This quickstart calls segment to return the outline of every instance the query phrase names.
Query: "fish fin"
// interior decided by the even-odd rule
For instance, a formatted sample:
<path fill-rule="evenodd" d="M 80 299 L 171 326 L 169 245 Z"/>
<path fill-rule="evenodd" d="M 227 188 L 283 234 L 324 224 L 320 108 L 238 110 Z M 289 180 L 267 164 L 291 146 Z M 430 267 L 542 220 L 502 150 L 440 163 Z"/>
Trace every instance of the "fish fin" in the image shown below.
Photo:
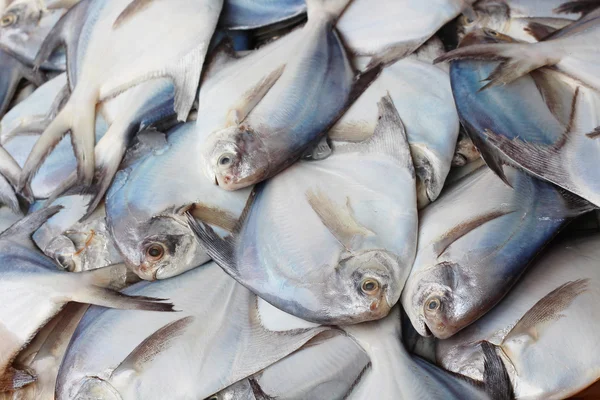
<path fill-rule="evenodd" d="M 537 41 L 540 41 L 557 31 L 558 29 L 554 27 L 549 26 L 539 22 L 533 21 L 529 21 L 527 25 L 524 29 L 527 32 Z"/>
<path fill-rule="evenodd" d="M 317 161 L 324 160 L 332 154 L 332 148 L 330 144 L 328 136 L 323 136 L 316 145 L 309 148 L 305 151 L 302 157 L 303 160 L 312 161 Z"/>
<path fill-rule="evenodd" d="M 127 310 L 141 310 L 152 311 L 171 312 L 175 311 L 173 303 L 165 302 L 161 299 L 143 296 L 130 296 L 108 288 L 90 285 L 86 285 L 82 287 L 74 290 L 71 300 L 76 302 L 89 304 L 111 308 Z M 87 273 L 88 271 L 77 273 L 78 275 Z"/>
<path fill-rule="evenodd" d="M 442 56 L 437 58 L 434 63 L 449 61 L 466 59 L 496 61 L 501 61 L 487 79 L 488 83 L 479 90 L 484 90 L 491 87 L 508 84 L 532 71 L 542 67 L 556 64 L 559 60 L 546 53 L 540 45 L 545 43 L 522 43 L 478 44 L 462 47 L 451 51 Z"/>
<path fill-rule="evenodd" d="M 564 316 L 560 313 L 567 309 L 575 299 L 589 289 L 590 278 L 567 282 L 553 290 L 541 299 L 527 311 L 507 334 L 502 341 L 501 346 L 508 340 L 524 335 L 529 337 L 534 341 L 538 339 L 545 326 L 546 326 Z"/>
<path fill-rule="evenodd" d="M 497 400 L 511 400 L 515 399 L 514 390 L 511 382 L 510 377 L 502 360 L 496 351 L 494 345 L 487 341 L 481 341 L 481 346 L 484 357 L 484 365 L 483 380 L 485 392 L 488 394 L 490 399 Z"/>
<path fill-rule="evenodd" d="M 574 99 L 577 94 L 577 91 L 574 92 L 572 87 L 559 78 L 562 73 L 548 69 L 540 69 L 542 70 L 532 71 L 530 74 L 550 111 L 564 127 L 569 126 L 572 122 L 574 110 Z"/>
<path fill-rule="evenodd" d="M 514 210 L 508 209 L 503 210 L 495 210 L 483 215 L 480 215 L 464 222 L 447 232 L 435 243 L 433 247 L 435 254 L 439 257 L 455 242 L 472 231 L 491 221 L 514 212 Z"/>
<path fill-rule="evenodd" d="M 121 13 L 116 19 L 113 25 L 113 30 L 115 30 L 135 16 L 137 14 L 149 7 L 154 0 L 133 0 Z"/>
<path fill-rule="evenodd" d="M 204 203 L 195 203 L 190 206 L 185 208 L 185 212 L 187 212 L 197 219 L 207 224 L 224 229 L 230 232 L 234 232 L 238 222 L 238 218 L 230 213 L 217 207 L 205 205 Z"/>
<path fill-rule="evenodd" d="M 594 129 L 592 132 L 586 133 L 586 137 L 590 138 L 591 139 L 596 139 L 600 137 L 600 126 L 599 126 L 595 128 Z"/>
<path fill-rule="evenodd" d="M 65 9 L 69 9 L 78 3 L 81 0 L 46 0 L 46 8 L 49 10 Z"/>
<path fill-rule="evenodd" d="M 6 143 L 11 139 L 15 137 L 22 136 L 33 136 L 42 134 L 51 122 L 45 115 L 35 115 L 30 117 L 23 121 L 12 130 L 2 135 L 3 142 Z"/>
<path fill-rule="evenodd" d="M 600 7 L 600 1 L 596 0 L 575 0 L 566 2 L 561 5 L 553 10 L 555 13 L 576 14 L 581 13 L 579 14 L 585 15 L 591 12 Z"/>
<path fill-rule="evenodd" d="M 227 117 L 227 126 L 236 126 L 245 120 L 253 109 L 256 107 L 278 80 L 281 76 L 285 68 L 285 63 L 267 75 L 257 83 L 258 84 L 242 95 L 240 99 L 230 110 Z"/>
<path fill-rule="evenodd" d="M 316 17 L 321 17 L 325 15 L 328 19 L 335 20 L 341 15 L 348 5 L 352 0 L 306 0 L 308 20 L 314 19 Z"/>
<path fill-rule="evenodd" d="M 60 206 L 51 206 L 37 211 L 27 215 L 12 225 L 0 234 L 0 239 L 8 239 L 14 241 L 20 240 L 33 245 L 31 235 L 45 223 L 50 218 L 59 212 L 64 207 Z"/>
<path fill-rule="evenodd" d="M 231 236 L 222 238 L 208 225 L 201 221 L 199 222 L 189 213 L 187 213 L 188 223 L 209 256 L 227 273 L 234 277 L 240 276 L 237 270 L 237 261 L 235 252 L 236 246 L 235 239 Z"/>
<path fill-rule="evenodd" d="M 185 331 L 194 320 L 194 316 L 187 316 L 169 323 L 165 325 L 142 341 L 118 366 L 111 375 L 113 376 L 125 370 L 131 370 L 141 372 L 146 364 L 150 362 L 159 354 L 169 348 L 174 340 L 183 335 Z"/>
<path fill-rule="evenodd" d="M 80 1 L 71 7 L 58 21 L 50 31 L 43 42 L 39 50 L 33 63 L 34 69 L 38 70 L 46 60 L 47 61 L 56 49 L 64 45 L 66 49 L 67 61 L 67 66 L 69 63 L 69 59 L 73 57 L 70 43 L 79 38 L 80 29 L 75 29 L 74 24 L 83 20 L 86 12 L 89 5 L 90 1 Z"/>
<path fill-rule="evenodd" d="M 50 205 L 54 203 L 56 199 L 63 196 L 73 188 L 77 183 L 77 175 L 76 171 L 74 171 L 64 180 L 52 191 L 48 197 L 45 202 L 46 205 Z"/>
<path fill-rule="evenodd" d="M 0 175 L 0 204 L 7 206 L 10 210 L 17 214 L 21 214 L 21 206 L 18 197 L 13 188 L 8 181 L 4 176 Z"/>
<path fill-rule="evenodd" d="M 14 390 L 19 389 L 36 381 L 36 376 L 29 372 L 25 370 L 18 370 L 11 366 L 5 369 L 4 373 L 0 377 L 0 392 L 5 392 Z"/>
<path fill-rule="evenodd" d="M 345 205 L 341 206 L 328 197 L 326 193 L 319 189 L 314 190 L 310 189 L 305 193 L 306 199 L 323 224 L 340 243 L 350 252 L 355 246 L 355 241 L 361 237 L 366 237 L 374 235 L 374 233 L 359 223 L 355 218 L 350 204 L 350 200 L 348 197 Z"/>
<path fill-rule="evenodd" d="M 414 53 L 423 43 L 427 41 L 428 37 L 424 37 L 416 40 L 396 44 L 390 46 L 381 52 L 373 56 L 372 57 L 364 70 L 369 70 L 378 65 L 389 65 Z"/>
<path fill-rule="evenodd" d="M 334 141 L 360 142 L 366 140 L 372 137 L 373 131 L 372 125 L 365 121 L 366 122 L 350 123 L 340 123 L 335 125 L 328 133 L 329 138 Z"/>
<path fill-rule="evenodd" d="M 21 173 L 21 168 L 14 158 L 12 156 L 4 147 L 0 146 L 0 174 L 4 176 L 10 184 L 14 186 L 14 187 L 18 186 L 19 181 Z"/>

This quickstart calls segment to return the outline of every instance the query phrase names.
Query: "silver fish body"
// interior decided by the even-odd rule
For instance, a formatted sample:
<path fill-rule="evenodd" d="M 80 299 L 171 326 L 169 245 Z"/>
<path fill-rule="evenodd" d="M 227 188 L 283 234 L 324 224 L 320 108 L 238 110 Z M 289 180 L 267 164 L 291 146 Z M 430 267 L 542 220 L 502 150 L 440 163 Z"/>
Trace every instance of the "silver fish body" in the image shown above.
<path fill-rule="evenodd" d="M 254 29 L 284 21 L 306 12 L 306 4 L 305 0 L 287 0 L 283 1 L 271 0 L 225 0 L 221 17 L 219 22 L 220 26 L 230 29 Z"/>
<path fill-rule="evenodd" d="M 598 301 L 600 277 L 596 261 L 598 254 L 598 235 L 569 239 L 557 243 L 536 262 L 512 291 L 499 305 L 470 327 L 447 340 L 439 341 L 437 345 L 437 360 L 445 368 L 481 380 L 483 364 L 480 348 L 474 344 L 483 340 L 494 344 L 507 369 L 514 387 L 516 399 L 559 399 L 571 397 L 599 379 L 599 355 L 594 334 L 597 330 L 599 318 L 597 309 L 594 305 Z"/>
<path fill-rule="evenodd" d="M 125 290 L 131 295 L 170 297 L 181 311 L 170 315 L 154 313 L 134 313 L 119 315 L 102 308 L 90 308 L 76 332 L 59 373 L 57 388 L 57 399 L 77 399 L 94 394 L 104 399 L 141 399 L 156 398 L 189 399 L 205 398 L 240 380 L 248 377 L 279 360 L 299 348 L 314 336 L 331 328 L 317 327 L 300 321 L 279 329 L 269 326 L 270 313 L 275 313 L 273 319 L 281 321 L 281 312 L 273 308 L 263 308 L 257 302 L 257 297 L 228 276 L 216 264 L 208 264 L 174 278 L 151 283 L 144 282 Z"/>
<path fill-rule="evenodd" d="M 299 162 L 259 187 L 241 228 L 232 238 L 222 238 L 207 225 L 192 224 L 213 259 L 237 280 L 280 309 L 306 320 L 326 324 L 353 323 L 382 318 L 397 301 L 413 260 L 415 248 L 417 216 L 414 172 L 403 125 L 389 96 L 379 101 L 380 122 L 371 138 L 359 143 L 339 142 L 334 144 L 333 154 L 324 160 Z"/>

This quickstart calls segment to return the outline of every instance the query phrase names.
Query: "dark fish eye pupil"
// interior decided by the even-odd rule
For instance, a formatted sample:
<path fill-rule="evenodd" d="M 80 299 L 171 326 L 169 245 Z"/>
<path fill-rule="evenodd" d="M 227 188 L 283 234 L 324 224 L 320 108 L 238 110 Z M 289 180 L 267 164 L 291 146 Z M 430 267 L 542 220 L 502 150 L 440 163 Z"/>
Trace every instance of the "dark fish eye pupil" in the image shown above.
<path fill-rule="evenodd" d="M 429 309 L 431 310 L 435 310 L 438 306 L 438 302 L 436 300 L 432 300 L 429 304 Z"/>
<path fill-rule="evenodd" d="M 222 157 L 220 163 L 221 165 L 225 165 L 229 164 L 230 160 L 230 158 L 228 157 Z"/>
<path fill-rule="evenodd" d="M 147 251 L 148 256 L 152 257 L 153 258 L 158 258 L 162 257 L 163 253 L 163 250 L 161 246 L 157 245 L 153 245 L 149 247 Z"/>
<path fill-rule="evenodd" d="M 365 285 L 365 289 L 369 291 L 374 289 L 375 286 L 373 282 L 367 282 Z"/>

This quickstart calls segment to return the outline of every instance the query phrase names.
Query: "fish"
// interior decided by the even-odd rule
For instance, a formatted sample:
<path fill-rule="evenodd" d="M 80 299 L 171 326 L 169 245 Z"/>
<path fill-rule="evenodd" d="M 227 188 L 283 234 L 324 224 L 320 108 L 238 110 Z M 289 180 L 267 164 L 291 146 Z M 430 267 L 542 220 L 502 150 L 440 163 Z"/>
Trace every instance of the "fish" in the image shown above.
<path fill-rule="evenodd" d="M 24 79 L 38 84 L 42 84 L 42 77 L 38 74 L 34 73 L 32 69 L 26 66 L 13 56 L 0 48 L 0 118 L 2 118 L 7 111 L 14 95 L 17 90 L 19 82 Z"/>
<path fill-rule="evenodd" d="M 265 0 L 258 1 L 246 0 L 226 0 L 223 5 L 222 13 L 219 22 L 220 27 L 231 30 L 242 30 L 255 29 L 285 21 L 306 13 L 306 4 L 305 0 L 287 0 L 283 1 Z"/>
<path fill-rule="evenodd" d="M 597 0 L 573 0 L 564 2 L 554 10 L 557 13 L 569 14 L 571 13 L 580 14 L 584 15 L 598 8 L 600 4 Z"/>
<path fill-rule="evenodd" d="M 129 297 L 109 288 L 114 268 L 106 268 L 86 273 L 72 274 L 58 270 L 52 261 L 43 255 L 35 246 L 31 240 L 31 234 L 51 216 L 59 212 L 59 207 L 50 207 L 28 215 L 11 226 L 0 235 L 0 245 L 2 261 L 3 287 L 1 291 L 7 298 L 1 302 L 0 319 L 2 330 L 2 347 L 0 363 L 0 391 L 14 390 L 35 381 L 34 376 L 27 372 L 13 368 L 11 363 L 20 350 L 29 342 L 44 323 L 61 310 L 68 301 L 75 301 L 125 309 L 134 309 L 164 311 L 172 311 L 172 304 L 159 299 L 144 297 Z M 33 307 L 38 311 L 24 319 L 19 316 Z"/>
<path fill-rule="evenodd" d="M 341 327 L 352 338 L 363 348 L 370 358 L 371 366 L 360 378 L 345 398 L 354 400 L 371 399 L 375 392 L 380 398 L 391 399 L 415 399 L 419 398 L 436 399 L 481 399 L 496 398 L 485 390 L 485 386 L 449 373 L 418 357 L 411 356 L 405 349 L 401 342 L 402 335 L 399 309 L 397 305 L 386 318 L 376 321 Z M 494 385 L 510 387 L 510 381 L 498 379 L 495 381 L 489 380 L 485 383 L 490 387 Z"/>
<path fill-rule="evenodd" d="M 78 163 L 78 176 L 82 184 L 89 185 L 93 178 L 95 166 L 93 125 L 96 113 L 96 105 L 148 80 L 160 78 L 170 78 L 175 88 L 175 111 L 179 120 L 187 119 L 195 97 L 205 56 L 222 7 L 222 0 L 188 2 L 183 0 L 168 3 L 160 1 L 135 0 L 129 4 L 121 1 L 87 0 L 74 5 L 49 34 L 36 58 L 35 65 L 39 66 L 59 45 L 65 44 L 68 62 L 69 79 L 74 85 L 69 99 L 38 140 L 25 164 L 21 181 L 21 186 L 28 182 L 56 142 L 70 129 L 73 147 Z M 158 25 L 154 24 L 158 18 L 166 23 Z M 74 71 L 78 71 L 76 80 L 72 80 Z M 147 32 L 140 37 L 139 31 Z"/>
<path fill-rule="evenodd" d="M 226 190 L 235 190 L 247 187 L 274 176 L 300 158 L 310 144 L 316 142 L 326 133 L 328 126 L 342 111 L 353 87 L 354 72 L 347 58 L 343 44 L 332 28 L 333 21 L 346 6 L 349 0 L 324 1 L 320 0 L 308 0 L 308 23 L 302 28 L 303 38 L 295 49 L 295 54 L 279 69 L 270 74 L 259 90 L 249 94 L 248 99 L 243 98 L 239 105 L 229 111 L 228 124 L 222 129 L 213 132 L 202 145 L 201 160 L 207 177 Z"/>
<path fill-rule="evenodd" d="M 455 334 L 487 313 L 506 295 L 541 249 L 573 218 L 594 209 L 589 203 L 525 173 L 506 167 L 505 173 L 511 186 L 507 185 L 488 168 L 484 166 L 469 174 L 447 189 L 439 199 L 420 213 L 417 255 L 402 294 L 402 303 L 416 330 L 423 336 L 433 335 L 438 338 L 445 339 Z"/>
<path fill-rule="evenodd" d="M 379 75 L 328 132 L 329 139 L 360 140 L 371 136 L 377 123 L 377 102 L 384 94 L 389 93 L 400 115 L 405 126 L 418 181 L 418 204 L 420 209 L 437 198 L 443 186 L 446 176 L 449 171 L 459 130 L 459 121 L 452 95 L 448 71 L 443 69 L 442 65 L 432 66 L 432 60 L 444 52 L 440 40 L 432 40 L 419 49 L 419 52 L 386 66 Z M 428 118 L 422 118 L 423 109 L 436 110 L 435 115 Z M 362 58 L 354 60 L 360 70 L 370 60 Z"/>
<path fill-rule="evenodd" d="M 442 367 L 478 380 L 482 377 L 482 351 L 478 343 L 490 343 L 491 351 L 500 357 L 512 381 L 516 398 L 543 399 L 562 399 L 575 395 L 599 379 L 598 352 L 594 335 L 598 322 L 598 311 L 594 305 L 598 297 L 599 273 L 597 266 L 599 236 L 595 234 L 581 237 L 565 238 L 553 244 L 528 271 L 501 303 L 482 318 L 450 339 L 437 341 L 437 359 Z"/>
<path fill-rule="evenodd" d="M 235 226 L 251 194 L 252 188 L 228 192 L 214 184 L 214 178 L 208 179 L 197 161 L 199 148 L 203 145 L 212 132 L 226 126 L 229 111 L 247 99 L 249 93 L 262 90 L 265 81 L 286 62 L 299 42 L 303 39 L 302 30 L 295 30 L 282 38 L 244 56 L 234 54 L 225 46 L 218 47 L 207 64 L 199 95 L 198 115 L 196 121 L 177 126 L 168 131 L 166 140 L 156 145 L 150 154 L 142 156 L 117 173 L 106 195 L 107 226 L 126 264 L 143 279 L 149 280 L 169 278 L 209 261 L 210 258 L 196 240 L 184 217 L 184 213 L 189 209 L 200 219 L 211 224 L 224 235 Z M 166 173 L 174 178 L 167 181 L 160 178 Z M 157 257 L 149 256 L 150 247 Z M 180 173 L 183 165 L 186 174 Z"/>
<path fill-rule="evenodd" d="M 89 306 L 87 304 L 69 303 L 64 309 L 51 320 L 19 356 L 16 361 L 21 365 L 26 365 L 28 369 L 35 371 L 36 377 L 35 382 L 11 393 L 0 393 L 0 398 L 5 399 L 1 396 L 6 395 L 6 400 L 55 400 L 54 395 L 56 380 L 61 362 L 75 329 Z"/>
<path fill-rule="evenodd" d="M 100 307 L 91 307 L 83 318 L 74 335 L 59 372 L 57 387 L 57 399 L 80 399 L 93 394 L 102 399 L 195 398 L 206 398 L 238 381 L 249 377 L 300 348 L 313 337 L 332 328 L 316 326 L 294 318 L 258 300 L 257 296 L 233 280 L 213 262 L 168 280 L 139 283 L 125 290 L 128 295 L 169 297 L 180 311 L 176 313 L 133 313 L 119 314 Z"/>
<path fill-rule="evenodd" d="M 2 13 L 0 19 L 0 48 L 9 52 L 29 67 L 33 67 L 36 56 L 41 48 L 44 41 L 52 29 L 73 4 L 54 2 L 50 0 L 13 0 L 9 6 Z M 57 52 L 40 66 L 44 71 L 64 71 L 66 67 L 64 52 Z"/>
<path fill-rule="evenodd" d="M 558 30 L 573 22 L 577 18 L 576 14 L 559 16 L 552 12 L 563 0 L 528 2 L 489 0 L 477 1 L 472 7 L 472 11 L 464 14 L 459 20 L 459 39 L 471 32 L 486 28 L 509 36 L 514 39 L 532 43 L 543 39 Z"/>
<path fill-rule="evenodd" d="M 488 165 L 503 179 L 501 165 L 508 164 L 519 167 L 540 178 L 551 182 L 595 204 L 600 205 L 598 180 L 594 169 L 590 169 L 587 160 L 596 156 L 598 143 L 593 132 L 600 123 L 597 107 L 600 100 L 595 91 L 582 86 L 580 82 L 569 80 L 556 71 L 537 71 L 510 84 L 481 90 L 485 77 L 495 66 L 486 62 L 465 60 L 452 62 L 451 78 L 455 100 L 461 120 Z M 483 41 L 491 43 L 504 40 L 488 31 L 476 35 L 470 34 L 468 40 L 477 43 Z"/>
<path fill-rule="evenodd" d="M 344 43 L 352 54 L 360 56 L 371 56 L 372 60 L 365 66 L 369 70 L 377 65 L 390 63 L 410 55 L 429 39 L 444 25 L 459 15 L 469 5 L 476 0 L 434 0 L 426 2 L 411 0 L 376 0 L 353 0 L 348 6 L 337 23 L 336 27 Z"/>
<path fill-rule="evenodd" d="M 223 237 L 209 225 L 189 216 L 190 225 L 212 259 L 234 278 L 279 309 L 308 321 L 323 324 L 350 324 L 383 318 L 398 300 L 414 258 L 417 222 L 415 176 L 404 127 L 390 96 L 385 96 L 379 100 L 379 122 L 372 137 L 362 142 L 335 142 L 332 155 L 320 161 L 300 161 L 255 189 L 235 229 L 230 235 Z M 376 176 L 386 176 L 385 181 L 377 180 Z"/>
<path fill-rule="evenodd" d="M 531 72 L 544 67 L 551 67 L 593 89 L 600 90 L 600 82 L 597 77 L 599 72 L 595 58 L 599 55 L 596 44 L 600 30 L 600 25 L 598 21 L 600 10 L 595 10 L 541 40 L 535 43 L 487 43 L 464 46 L 449 52 L 435 60 L 436 62 L 471 59 L 491 61 L 496 63 L 495 69 L 484 79 L 488 82 L 483 88 L 488 88 L 496 86 L 504 86 Z"/>
<path fill-rule="evenodd" d="M 19 167 L 19 173 L 39 136 L 59 110 L 62 98 L 62 93 L 67 83 L 66 75 L 62 74 L 42 85 L 28 98 L 12 109 L 7 113 L 0 123 L 0 141 L 4 147 L 16 161 Z M 45 199 L 51 197 L 53 193 L 61 187 L 63 181 L 76 170 L 77 161 L 74 155 L 70 139 L 65 137 L 58 144 L 32 180 L 29 189 L 34 199 Z M 100 116 L 95 122 L 96 141 L 101 139 L 107 131 L 107 121 Z"/>

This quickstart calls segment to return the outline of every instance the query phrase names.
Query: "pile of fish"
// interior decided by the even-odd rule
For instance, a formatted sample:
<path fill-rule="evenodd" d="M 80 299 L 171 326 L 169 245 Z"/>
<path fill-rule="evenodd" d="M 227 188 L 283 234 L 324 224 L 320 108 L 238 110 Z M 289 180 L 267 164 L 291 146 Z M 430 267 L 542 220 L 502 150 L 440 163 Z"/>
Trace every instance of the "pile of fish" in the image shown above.
<path fill-rule="evenodd" d="M 600 308 L 600 167 L 600 0 L 0 0 L 0 400 L 142 400 L 527 399 L 600 398 L 595 382 L 600 379 Z"/>

